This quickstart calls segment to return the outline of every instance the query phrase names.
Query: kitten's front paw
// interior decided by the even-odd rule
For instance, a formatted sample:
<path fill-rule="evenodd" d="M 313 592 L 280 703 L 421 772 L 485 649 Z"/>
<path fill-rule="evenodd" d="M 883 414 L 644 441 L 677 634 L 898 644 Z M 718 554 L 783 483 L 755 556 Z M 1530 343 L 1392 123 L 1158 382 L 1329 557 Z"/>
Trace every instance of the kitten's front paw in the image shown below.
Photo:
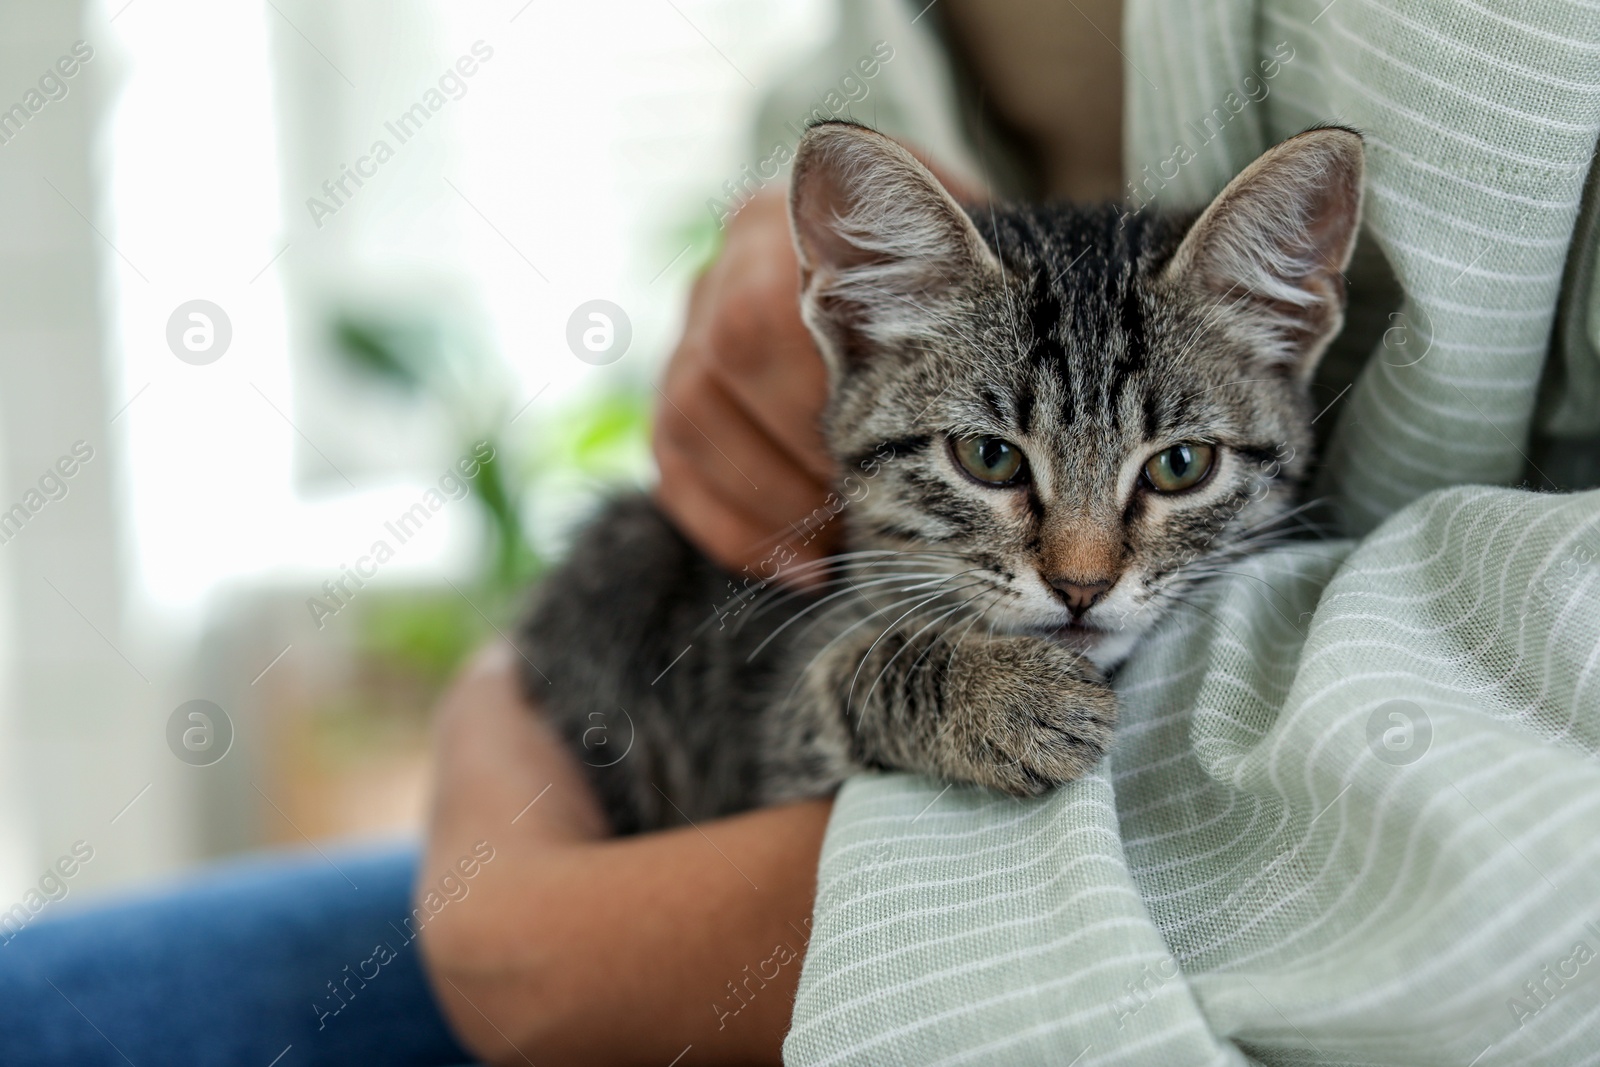
<path fill-rule="evenodd" d="M 1018 795 L 1034 796 L 1087 773 L 1101 759 L 1112 738 L 1117 712 L 1115 696 L 1083 656 L 1044 639 L 1016 636 L 961 643 L 952 659 L 945 680 L 946 714 L 937 745 L 942 775 Z"/>

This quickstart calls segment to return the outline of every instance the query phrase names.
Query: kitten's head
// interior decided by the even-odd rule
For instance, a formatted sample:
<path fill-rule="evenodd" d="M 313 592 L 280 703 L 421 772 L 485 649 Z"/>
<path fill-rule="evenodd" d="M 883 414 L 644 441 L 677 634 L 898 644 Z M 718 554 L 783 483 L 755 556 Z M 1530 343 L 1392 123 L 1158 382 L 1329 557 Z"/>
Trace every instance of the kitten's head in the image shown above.
<path fill-rule="evenodd" d="M 857 585 L 893 617 L 908 609 L 930 620 L 961 605 L 1000 631 L 1057 634 L 1105 665 L 1118 661 L 1183 589 L 1286 514 L 1306 473 L 1313 411 L 1308 387 L 1318 359 L 1343 322 L 1343 278 L 1359 225 L 1363 155 L 1360 135 L 1340 127 L 1310 130 L 1269 150 L 1235 179 L 1197 219 L 1059 206 L 962 208 L 927 169 L 894 141 L 857 125 L 827 122 L 808 131 L 797 154 L 789 208 L 801 267 L 803 316 L 829 364 L 832 387 L 825 434 L 842 467 L 852 550 L 884 550 Z"/>

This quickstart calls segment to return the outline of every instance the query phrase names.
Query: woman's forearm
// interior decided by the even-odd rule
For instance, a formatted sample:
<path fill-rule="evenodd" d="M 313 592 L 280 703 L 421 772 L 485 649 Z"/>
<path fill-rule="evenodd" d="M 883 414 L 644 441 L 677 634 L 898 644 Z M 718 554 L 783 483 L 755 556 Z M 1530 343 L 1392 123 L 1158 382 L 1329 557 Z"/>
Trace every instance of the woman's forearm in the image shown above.
<path fill-rule="evenodd" d="M 440 992 L 449 1013 L 475 1048 L 499 1062 L 576 1063 L 666 1064 L 693 1045 L 687 1063 L 775 1063 L 789 1019 L 810 920 L 816 854 L 826 817 L 825 805 L 811 804 L 744 816 L 695 828 L 537 854 L 502 854 L 485 869 L 472 893 L 484 914 L 453 948 L 458 964 Z"/>
<path fill-rule="evenodd" d="M 580 767 L 516 694 L 512 667 L 502 659 L 472 671 L 448 694 L 440 711 L 439 791 L 419 885 L 419 902 L 484 842 L 495 858 L 479 865 L 464 897 L 443 907 L 423 925 L 423 952 L 445 1011 L 470 1047 L 495 1063 L 639 1063 L 662 1067 L 687 1050 L 680 1063 L 777 1063 L 809 931 L 817 859 L 830 805 L 822 801 L 771 809 L 652 835 L 608 839 Z"/>

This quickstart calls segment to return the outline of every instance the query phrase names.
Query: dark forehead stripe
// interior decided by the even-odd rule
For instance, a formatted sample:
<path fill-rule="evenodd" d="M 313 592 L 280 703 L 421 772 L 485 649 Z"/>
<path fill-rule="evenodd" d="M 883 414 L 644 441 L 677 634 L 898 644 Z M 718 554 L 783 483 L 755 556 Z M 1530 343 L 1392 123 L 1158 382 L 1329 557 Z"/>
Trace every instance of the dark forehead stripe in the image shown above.
<path fill-rule="evenodd" d="M 1017 400 L 1017 426 L 1023 435 L 1029 435 L 1032 431 L 1033 416 L 1036 396 L 1036 388 L 1026 388 L 1021 390 Z"/>
<path fill-rule="evenodd" d="M 986 383 L 981 387 L 980 396 L 985 406 L 996 421 L 1004 422 L 1007 418 L 1007 405 L 1003 404 L 1000 394 L 990 385 Z"/>
<path fill-rule="evenodd" d="M 1082 411 L 1099 413 L 1120 424 L 1122 394 L 1146 364 L 1145 305 L 1141 294 L 1147 266 L 1149 220 L 1145 216 L 1124 214 L 1112 206 L 1086 209 L 1066 204 L 1008 208 L 974 216 L 979 228 L 1020 286 L 1029 335 L 1025 360 L 1036 390 L 1042 375 L 1055 377 L 1065 388 L 1053 391 L 1062 397 L 1061 424 L 1070 425 Z M 1018 404 L 1018 422 L 1025 433 L 1033 415 L 1031 395 L 1026 408 Z M 1144 409 L 1141 397 L 1132 406 Z"/>
<path fill-rule="evenodd" d="M 1153 391 L 1147 388 L 1142 395 L 1142 414 L 1143 418 L 1142 435 L 1147 439 L 1152 439 L 1156 437 L 1161 424 L 1157 398 Z"/>

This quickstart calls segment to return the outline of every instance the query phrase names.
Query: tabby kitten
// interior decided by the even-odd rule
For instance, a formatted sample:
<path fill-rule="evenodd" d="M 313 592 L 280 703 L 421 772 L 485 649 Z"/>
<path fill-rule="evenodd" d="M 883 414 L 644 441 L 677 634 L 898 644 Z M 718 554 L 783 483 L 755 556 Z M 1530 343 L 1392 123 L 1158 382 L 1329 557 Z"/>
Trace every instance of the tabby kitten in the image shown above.
<path fill-rule="evenodd" d="M 1266 151 L 1195 218 L 1059 205 L 961 207 L 922 164 L 892 140 L 857 125 L 831 121 L 809 129 L 797 151 L 789 208 L 802 277 L 801 310 L 831 372 L 824 435 L 845 476 L 837 492 L 849 545 L 813 594 L 733 580 L 680 535 L 644 496 L 618 499 L 577 539 L 571 557 L 542 583 L 521 635 L 528 691 L 587 763 L 615 829 L 627 833 L 827 792 L 861 768 L 905 770 L 1030 796 L 1085 774 L 1110 744 L 1117 703 L 1101 672 L 1117 664 L 1205 568 L 1250 548 L 1251 536 L 1287 514 L 1307 468 L 1314 366 L 1343 321 L 1343 277 L 1359 225 L 1363 156 L 1360 135 L 1342 128 L 1315 128 Z"/>

